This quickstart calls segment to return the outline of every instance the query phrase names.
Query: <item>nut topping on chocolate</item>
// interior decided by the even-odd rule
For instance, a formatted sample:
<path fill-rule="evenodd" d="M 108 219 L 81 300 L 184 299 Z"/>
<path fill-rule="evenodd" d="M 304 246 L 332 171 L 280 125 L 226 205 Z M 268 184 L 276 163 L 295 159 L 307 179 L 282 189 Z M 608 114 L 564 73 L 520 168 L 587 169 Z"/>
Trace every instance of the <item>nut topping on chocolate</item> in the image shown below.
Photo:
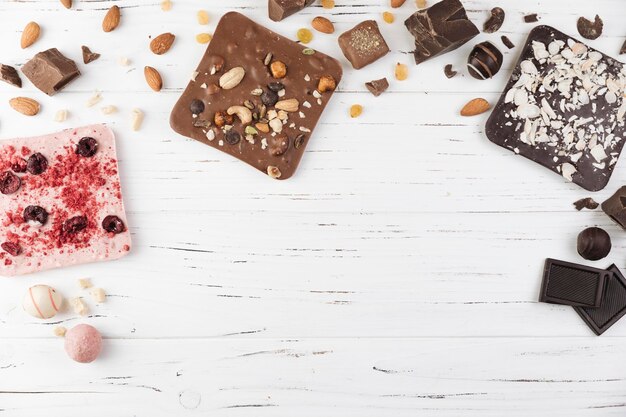
<path fill-rule="evenodd" d="M 317 90 L 321 93 L 323 93 L 329 91 L 334 91 L 336 87 L 336 82 L 335 80 L 332 76 L 328 75 L 324 75 L 319 79 Z"/>
<path fill-rule="evenodd" d="M 241 138 L 241 135 L 236 131 L 232 129 L 231 129 L 226 132 L 225 139 L 226 143 L 230 145 L 235 145 L 240 142 Z"/>
<path fill-rule="evenodd" d="M 224 74 L 220 77 L 219 82 L 220 87 L 226 90 L 232 89 L 239 85 L 245 76 L 245 72 L 244 68 L 240 67 L 235 67 L 230 70 Z"/>
<path fill-rule="evenodd" d="M 43 207 L 31 205 L 26 207 L 23 214 L 24 221 L 28 223 L 31 226 L 36 227 L 40 227 L 46 224 L 48 219 L 48 213 Z"/>
<path fill-rule="evenodd" d="M 98 148 L 98 144 L 96 140 L 92 137 L 82 137 L 76 146 L 75 153 L 84 157 L 92 157 L 97 152 Z"/>
<path fill-rule="evenodd" d="M 203 112 L 205 108 L 204 102 L 203 101 L 198 99 L 195 99 L 191 101 L 190 106 L 191 113 L 197 115 Z"/>
<path fill-rule="evenodd" d="M 117 234 L 121 233 L 125 231 L 125 226 L 122 220 L 118 216 L 112 215 L 108 215 L 103 219 L 102 224 L 103 229 L 107 232 Z"/>
<path fill-rule="evenodd" d="M 228 114 L 228 113 L 223 111 L 219 111 L 215 113 L 214 118 L 214 124 L 218 127 L 222 128 L 221 127 L 232 124 L 234 120 L 233 116 Z"/>
<path fill-rule="evenodd" d="M 273 77 L 279 79 L 284 78 L 287 74 L 287 68 L 285 64 L 281 61 L 273 61 L 270 66 L 271 73 Z"/>
<path fill-rule="evenodd" d="M 252 115 L 251 110 L 244 106 L 232 106 L 227 109 L 227 115 L 236 115 L 240 120 L 243 125 L 245 125 L 252 122 Z"/>
<path fill-rule="evenodd" d="M 270 154 L 274 156 L 280 156 L 284 154 L 288 150 L 289 146 L 289 138 L 284 132 L 273 137 L 269 137 L 269 146 Z"/>
<path fill-rule="evenodd" d="M 63 223 L 62 228 L 63 232 L 69 234 L 75 234 L 87 228 L 88 222 L 86 216 L 79 215 L 71 218 L 67 220 Z"/>
<path fill-rule="evenodd" d="M 48 166 L 48 162 L 46 158 L 40 153 L 33 153 L 29 158 L 27 162 L 27 171 L 31 174 L 36 175 L 40 175 L 46 170 Z"/>
<path fill-rule="evenodd" d="M 4 173 L 0 174 L 0 192 L 6 195 L 15 193 L 19 189 L 21 185 L 21 181 L 19 177 L 13 173 L 9 171 L 5 171 Z"/>

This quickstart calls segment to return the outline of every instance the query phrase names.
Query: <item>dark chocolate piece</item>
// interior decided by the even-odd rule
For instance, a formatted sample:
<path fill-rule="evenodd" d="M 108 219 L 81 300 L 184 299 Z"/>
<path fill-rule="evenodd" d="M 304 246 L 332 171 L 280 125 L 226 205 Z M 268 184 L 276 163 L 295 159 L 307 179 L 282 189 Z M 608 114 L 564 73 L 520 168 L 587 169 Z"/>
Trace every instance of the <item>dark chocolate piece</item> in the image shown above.
<path fill-rule="evenodd" d="M 467 65 L 470 75 L 475 78 L 481 80 L 492 78 L 501 68 L 503 61 L 503 56 L 496 46 L 489 42 L 485 41 L 476 45 L 469 55 Z"/>
<path fill-rule="evenodd" d="M 314 0 L 268 0 L 268 14 L 271 20 L 276 21 L 280 21 L 298 12 L 314 3 Z"/>
<path fill-rule="evenodd" d="M 525 23 L 535 23 L 539 21 L 537 13 L 532 13 L 534 14 L 529 14 L 524 16 L 524 18 L 523 18 Z"/>
<path fill-rule="evenodd" d="M 620 55 L 622 54 L 626 54 L 626 42 L 625 40 L 621 48 L 619 53 Z"/>
<path fill-rule="evenodd" d="M 373 80 L 369 82 L 365 83 L 366 88 L 375 96 L 377 97 L 379 96 L 388 89 L 389 85 L 387 78 L 383 78 L 378 80 Z"/>
<path fill-rule="evenodd" d="M 573 204 L 575 206 L 576 210 L 580 211 L 584 208 L 591 210 L 597 209 L 596 208 L 600 205 L 593 198 L 589 197 L 575 201 Z"/>
<path fill-rule="evenodd" d="M 506 35 L 502 35 L 501 38 L 502 43 L 509 49 L 513 49 L 515 46 L 512 42 Z"/>
<path fill-rule="evenodd" d="M 448 79 L 452 78 L 457 75 L 458 72 L 453 70 L 453 68 L 452 64 L 447 64 L 444 68 L 444 73 Z"/>
<path fill-rule="evenodd" d="M 19 75 L 14 67 L 8 65 L 0 64 L 0 80 L 1 80 L 9 84 L 20 88 L 22 87 L 22 83 L 21 79 Z"/>
<path fill-rule="evenodd" d="M 233 156 L 263 172 L 284 180 L 294 174 L 315 127 L 333 94 L 331 77 L 336 88 L 342 77 L 341 65 L 334 59 L 324 54 L 303 46 L 270 30 L 235 12 L 230 12 L 223 16 L 214 32 L 214 36 L 197 68 L 198 75 L 188 85 L 171 113 L 170 124 L 175 131 Z M 277 155 L 276 147 L 270 147 L 270 138 L 283 133 L 288 137 L 290 145 L 284 153 Z M 277 60 L 285 64 L 286 74 L 280 79 L 272 77 L 269 67 Z M 263 93 L 276 95 L 276 102 L 267 106 L 262 98 Z M 205 108 L 198 114 L 192 113 L 201 109 L 199 105 L 191 108 L 193 100 L 202 100 Z M 325 81 L 322 93 L 318 89 L 322 77 Z M 213 85 L 216 90 L 209 95 L 209 87 Z M 279 93 L 272 90 L 281 87 Z"/>
<path fill-rule="evenodd" d="M 83 45 L 82 47 L 81 45 L 83 60 L 84 64 L 88 64 L 96 60 L 101 56 L 99 53 L 95 53 L 91 51 L 89 47 Z"/>
<path fill-rule="evenodd" d="M 610 272 L 600 269 L 558 260 L 548 258 L 545 262 L 543 280 L 539 300 L 541 302 L 556 304 L 575 306 L 594 307 L 600 307 L 606 280 L 611 274 Z"/>
<path fill-rule="evenodd" d="M 483 28 L 484 33 L 493 33 L 499 30 L 503 24 L 505 17 L 505 12 L 501 7 L 496 7 L 491 10 L 491 14 L 488 20 L 484 23 Z"/>
<path fill-rule="evenodd" d="M 459 0 L 444 0 L 426 9 L 417 11 L 405 21 L 405 25 L 409 31 L 415 38 L 415 49 L 414 56 L 417 65 L 429 59 L 458 48 L 479 34 L 479 30 L 469 19 L 463 6 Z"/>
<path fill-rule="evenodd" d="M 579 17 L 577 24 L 577 28 L 580 35 L 585 39 L 594 40 L 601 36 L 603 29 L 603 21 L 597 14 L 592 22 L 584 17 Z"/>
<path fill-rule="evenodd" d="M 596 227 L 589 227 L 580 232 L 577 238 L 577 250 L 580 256 L 587 260 L 595 261 L 602 259 L 608 255 L 612 246 L 609 234 L 603 229 Z"/>
<path fill-rule="evenodd" d="M 593 49 L 549 26 L 537 26 L 530 33 L 521 53 L 520 58 L 504 91 L 487 122 L 486 135 L 492 142 L 534 161 L 589 191 L 602 190 L 608 182 L 626 140 L 626 101 L 619 92 L 619 86 L 626 81 L 625 65 Z M 602 72 L 602 80 L 597 79 L 597 70 Z"/>
<path fill-rule="evenodd" d="M 80 73 L 74 61 L 63 56 L 55 47 L 37 54 L 22 67 L 22 71 L 27 78 L 39 89 L 50 96 L 55 94 L 69 83 L 80 75 Z"/>
<path fill-rule="evenodd" d="M 370 64 L 384 56 L 389 52 L 388 46 L 379 30 L 378 24 L 373 20 L 368 20 L 358 24 L 356 26 L 340 35 L 338 39 L 339 45 L 344 55 L 350 62 L 355 69 L 360 69 Z"/>
<path fill-rule="evenodd" d="M 575 310 L 597 336 L 602 334 L 612 326 L 626 314 L 626 279 L 614 263 L 606 270 L 612 273 L 607 279 L 605 291 L 602 300 L 601 306 L 597 308 L 581 307 L 574 307 Z"/>
<path fill-rule="evenodd" d="M 622 186 L 609 198 L 601 204 L 601 209 L 614 221 L 624 229 L 626 230 L 626 186 Z"/>

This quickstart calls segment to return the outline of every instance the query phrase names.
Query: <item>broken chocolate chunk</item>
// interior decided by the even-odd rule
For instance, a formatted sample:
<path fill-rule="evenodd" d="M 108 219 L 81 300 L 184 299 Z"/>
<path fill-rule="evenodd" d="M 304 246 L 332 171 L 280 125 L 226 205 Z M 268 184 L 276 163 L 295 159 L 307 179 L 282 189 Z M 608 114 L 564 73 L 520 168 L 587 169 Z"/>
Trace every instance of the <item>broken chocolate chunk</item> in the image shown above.
<path fill-rule="evenodd" d="M 63 223 L 62 228 L 63 232 L 70 234 L 74 234 L 79 232 L 87 228 L 88 222 L 86 216 L 79 215 L 81 216 L 76 216 L 71 218 L 67 220 Z"/>
<path fill-rule="evenodd" d="M 475 78 L 481 80 L 492 78 L 500 69 L 503 62 L 503 56 L 496 46 L 489 42 L 485 41 L 475 46 L 469 56 L 467 65 L 470 75 Z"/>
<path fill-rule="evenodd" d="M 22 67 L 22 71 L 27 78 L 39 89 L 48 95 L 53 95 L 59 91 L 69 83 L 81 74 L 74 61 L 63 56 L 56 48 L 52 48 L 37 54 Z"/>
<path fill-rule="evenodd" d="M 452 78 L 457 75 L 458 72 L 453 70 L 453 68 L 452 64 L 447 64 L 444 68 L 444 73 L 448 79 Z"/>
<path fill-rule="evenodd" d="M 355 69 L 359 69 L 374 62 L 385 55 L 389 52 L 388 46 L 379 30 L 378 24 L 373 20 L 368 20 L 358 24 L 356 26 L 340 35 L 338 40 L 340 48 L 345 56 Z"/>
<path fill-rule="evenodd" d="M 626 52 L 626 42 L 625 40 L 620 50 L 619 54 L 622 55 L 620 54 L 625 54 Z"/>
<path fill-rule="evenodd" d="M 92 137 L 83 137 L 79 141 L 75 150 L 75 153 L 81 156 L 86 157 L 92 157 L 97 152 L 98 148 L 98 144 L 96 140 Z"/>
<path fill-rule="evenodd" d="M 622 186 L 608 199 L 601 204 L 601 209 L 613 220 L 619 225 L 626 230 L 626 186 Z"/>
<path fill-rule="evenodd" d="M 592 22 L 584 17 L 579 17 L 577 24 L 577 29 L 581 36 L 585 38 L 590 40 L 594 40 L 598 38 L 602 34 L 603 28 L 603 21 L 597 14 Z"/>
<path fill-rule="evenodd" d="M 81 45 L 83 60 L 84 64 L 88 64 L 96 60 L 101 56 L 99 53 L 95 53 L 91 51 L 89 47 L 83 45 L 82 47 Z"/>
<path fill-rule="evenodd" d="M 375 96 L 377 97 L 379 96 L 388 89 L 389 85 L 388 81 L 385 77 L 381 79 L 375 80 L 365 83 L 366 88 Z"/>
<path fill-rule="evenodd" d="M 15 68 L 11 66 L 7 65 L 0 64 L 0 80 L 1 80 L 11 85 L 21 88 L 22 86 L 22 82 L 20 77 Z"/>
<path fill-rule="evenodd" d="M 7 195 L 15 193 L 21 186 L 21 182 L 20 178 L 13 173 L 9 171 L 5 171 L 4 173 L 0 174 L 0 193 Z"/>
<path fill-rule="evenodd" d="M 591 210 L 597 209 L 596 208 L 600 205 L 593 198 L 589 197 L 575 201 L 573 204 L 575 206 L 576 210 L 580 211 L 584 208 Z"/>
<path fill-rule="evenodd" d="M 2 249 L 8 253 L 13 256 L 17 256 L 21 254 L 22 250 L 20 245 L 18 243 L 10 242 L 5 242 L 0 245 Z"/>
<path fill-rule="evenodd" d="M 486 33 L 494 33 L 500 29 L 504 21 L 505 17 L 505 13 L 503 9 L 499 7 L 496 7 L 491 10 L 491 15 L 489 19 L 484 23 L 483 30 Z"/>
<path fill-rule="evenodd" d="M 31 205 L 26 207 L 23 214 L 24 221 L 34 226 L 38 227 L 42 226 L 46 224 L 48 219 L 48 213 L 43 207 Z"/>
<path fill-rule="evenodd" d="M 537 13 L 532 13 L 534 14 L 529 14 L 524 16 L 524 18 L 523 18 L 525 23 L 533 23 L 538 22 L 538 17 Z"/>
<path fill-rule="evenodd" d="M 502 43 L 509 49 L 513 49 L 515 46 L 512 42 L 507 36 L 503 35 L 502 34 L 501 39 Z"/>
<path fill-rule="evenodd" d="M 125 226 L 122 220 L 117 216 L 111 215 L 106 216 L 102 222 L 102 226 L 104 230 L 110 233 L 119 234 L 125 231 Z"/>
<path fill-rule="evenodd" d="M 39 175 L 45 171 L 48 166 L 48 162 L 46 158 L 40 153 L 33 153 L 29 158 L 27 162 L 27 170 L 30 174 L 35 175 Z"/>
<path fill-rule="evenodd" d="M 298 12 L 314 3 L 314 0 L 268 0 L 268 14 L 271 20 L 276 21 L 280 21 Z"/>
<path fill-rule="evenodd" d="M 444 0 L 426 9 L 417 11 L 405 21 L 405 25 L 409 31 L 415 38 L 415 46 L 414 57 L 417 64 L 442 54 L 456 49 L 480 33 L 478 28 L 470 21 L 462 4 L 459 0 Z"/>

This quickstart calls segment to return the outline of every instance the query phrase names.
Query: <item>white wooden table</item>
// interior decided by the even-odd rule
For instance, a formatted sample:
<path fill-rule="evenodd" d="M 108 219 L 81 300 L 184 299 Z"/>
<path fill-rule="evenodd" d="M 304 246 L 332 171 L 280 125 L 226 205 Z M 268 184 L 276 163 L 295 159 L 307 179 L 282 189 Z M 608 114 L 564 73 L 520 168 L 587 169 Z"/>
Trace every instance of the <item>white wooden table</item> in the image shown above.
<path fill-rule="evenodd" d="M 411 39 L 402 22 L 416 7 L 411 0 L 398 10 L 393 26 L 381 22 L 388 0 L 339 0 L 332 11 L 316 5 L 278 24 L 268 21 L 265 0 L 173 0 L 173 10 L 163 13 L 158 0 L 75 0 L 74 10 L 64 10 L 57 0 L 0 1 L 0 63 L 21 65 L 37 51 L 55 46 L 79 63 L 84 76 L 51 99 L 26 82 L 23 91 L 0 84 L 0 138 L 24 136 L 106 121 L 117 134 L 124 193 L 135 249 L 123 260 L 0 280 L 0 415 L 15 416 L 432 416 L 623 416 L 626 411 L 626 320 L 596 338 L 571 308 L 536 303 L 543 261 L 548 256 L 580 262 L 574 240 L 581 229 L 596 224 L 610 232 L 615 246 L 610 256 L 596 265 L 626 267 L 626 236 L 600 211 L 575 212 L 571 202 L 590 194 L 547 170 L 491 144 L 482 134 L 486 115 L 461 119 L 457 110 L 472 97 L 484 97 L 495 103 L 520 49 L 507 51 L 498 38 L 505 33 L 519 46 L 533 25 L 522 22 L 523 14 L 538 12 L 541 21 L 576 36 L 576 18 L 599 13 L 605 22 L 604 36 L 591 44 L 615 57 L 625 37 L 626 5 L 623 0 L 464 0 L 471 19 L 481 28 L 490 8 L 502 5 L 508 16 L 500 33 L 483 34 L 455 52 L 417 67 L 412 64 Z M 197 32 L 212 32 L 221 14 L 235 9 L 292 38 L 318 14 L 331 18 L 339 34 L 363 19 L 377 18 L 393 53 L 359 72 L 348 68 L 333 35 L 316 34 L 311 46 L 341 59 L 346 74 L 307 150 L 297 175 L 286 182 L 273 181 L 216 150 L 171 132 L 167 116 L 206 47 L 195 42 Z M 76 280 L 86 276 L 110 294 L 103 305 L 90 304 L 92 315 L 83 319 L 68 312 L 49 322 L 34 321 L 21 310 L 21 296 L 30 285 L 47 282 L 68 296 L 80 295 Z M 53 322 L 69 327 L 83 321 L 97 326 L 106 338 L 103 356 L 90 366 L 73 363 L 65 356 L 62 340 L 52 335 Z M 492 81 L 477 81 L 465 74 L 447 80 L 442 67 L 450 62 L 460 71 L 473 44 L 489 38 L 505 52 L 504 68 Z M 42 101 L 42 113 L 32 119 L 11 111 L 8 99 L 24 94 Z M 178 37 L 170 53 L 158 57 L 148 51 L 149 36 L 170 31 Z M 19 48 L 20 31 L 30 19 L 42 24 L 42 39 L 27 51 Z M 161 93 L 150 92 L 143 79 L 143 65 L 152 65 L 163 73 L 165 88 Z M 122 25 L 107 35 L 100 28 L 102 17 L 113 3 L 122 7 Z M 601 202 L 626 180 L 626 168 L 621 161 L 607 189 L 592 196 Z M 391 80 L 390 91 L 375 99 L 362 83 L 384 76 Z M 137 106 L 147 114 L 142 131 L 131 132 L 129 112 Z M 392 79 L 395 62 L 410 64 L 410 78 L 402 83 Z M 101 53 L 103 58 L 85 67 L 81 62 L 80 45 Z M 213 18 L 208 28 L 196 24 L 196 10 L 207 9 Z M 95 89 L 102 91 L 103 103 L 91 109 L 84 105 Z M 362 117 L 350 120 L 347 108 L 356 102 L 365 106 Z M 52 121 L 56 110 L 68 108 L 71 116 L 63 125 Z M 121 111 L 104 117 L 98 107 L 111 104 Z M 129 68 L 117 64 L 120 56 L 131 58 Z"/>

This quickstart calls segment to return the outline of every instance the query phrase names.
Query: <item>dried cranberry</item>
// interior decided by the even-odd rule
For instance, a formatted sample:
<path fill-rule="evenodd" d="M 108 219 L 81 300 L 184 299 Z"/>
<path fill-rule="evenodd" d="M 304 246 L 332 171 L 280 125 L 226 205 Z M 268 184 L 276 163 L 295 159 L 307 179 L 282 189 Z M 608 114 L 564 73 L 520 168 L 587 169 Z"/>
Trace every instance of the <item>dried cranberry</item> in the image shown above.
<path fill-rule="evenodd" d="M 20 245 L 16 243 L 10 242 L 5 242 L 0 245 L 2 249 L 8 253 L 13 256 L 18 256 L 22 251 L 22 249 Z"/>
<path fill-rule="evenodd" d="M 107 215 L 102 222 L 102 226 L 105 231 L 116 234 L 122 233 L 125 229 L 125 226 L 122 220 L 117 216 L 111 215 Z"/>
<path fill-rule="evenodd" d="M 261 99 L 262 103 L 267 106 L 273 106 L 277 103 L 279 98 L 277 93 L 273 91 L 269 90 L 262 92 Z"/>
<path fill-rule="evenodd" d="M 0 192 L 5 195 L 14 193 L 21 187 L 21 182 L 20 178 L 13 173 L 9 171 L 5 171 L 4 173 L 0 174 Z"/>
<path fill-rule="evenodd" d="M 196 114 L 196 115 L 201 113 L 205 110 L 205 106 L 202 100 L 194 99 L 193 99 L 190 104 L 190 109 L 192 113 L 192 114 Z"/>
<path fill-rule="evenodd" d="M 88 223 L 86 216 L 76 216 L 69 219 L 64 222 L 62 228 L 64 232 L 70 234 L 74 234 L 79 232 L 83 230 L 87 227 Z"/>
<path fill-rule="evenodd" d="M 84 157 L 91 157 L 97 152 L 98 148 L 98 142 L 92 137 L 84 137 L 80 139 L 77 145 L 75 152 L 77 154 Z"/>
<path fill-rule="evenodd" d="M 46 158 L 40 153 L 33 153 L 29 158 L 27 162 L 27 170 L 30 174 L 37 175 L 41 174 L 46 170 L 48 166 L 48 162 Z"/>
<path fill-rule="evenodd" d="M 240 134 L 232 129 L 226 133 L 225 137 L 225 141 L 229 144 L 231 145 L 235 145 L 240 142 L 241 136 Z"/>
<path fill-rule="evenodd" d="M 274 92 L 278 92 L 284 89 L 285 88 L 283 84 L 279 82 L 270 82 L 267 86 L 270 90 Z"/>
<path fill-rule="evenodd" d="M 26 207 L 24 211 L 23 216 L 25 222 L 32 222 L 36 223 L 35 226 L 42 226 L 46 224 L 48 219 L 48 212 L 43 208 L 39 206 L 35 206 L 31 205 Z"/>
<path fill-rule="evenodd" d="M 14 172 L 18 173 L 22 173 L 26 172 L 27 166 L 27 162 L 24 158 L 16 156 L 14 156 L 11 161 L 11 168 Z"/>

